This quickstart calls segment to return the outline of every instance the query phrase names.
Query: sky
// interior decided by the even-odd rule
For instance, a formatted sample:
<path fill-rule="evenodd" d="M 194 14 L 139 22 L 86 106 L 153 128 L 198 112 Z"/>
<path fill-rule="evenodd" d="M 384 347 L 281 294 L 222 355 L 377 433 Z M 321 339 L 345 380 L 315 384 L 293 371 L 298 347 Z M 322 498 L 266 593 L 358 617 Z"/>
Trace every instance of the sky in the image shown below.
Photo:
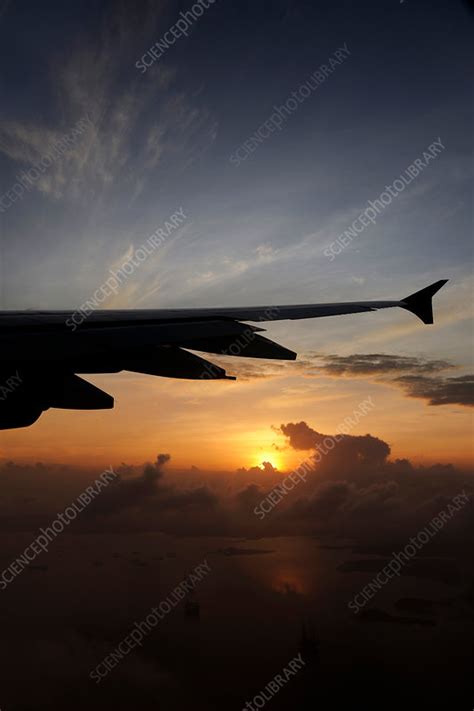
<path fill-rule="evenodd" d="M 203 0 L 201 6 L 175 0 L 42 2 L 0 1 L 0 45 L 4 60 L 0 83 L 0 310 L 81 309 L 113 275 L 122 274 L 119 287 L 100 304 L 107 309 L 238 306 L 399 299 L 443 278 L 450 280 L 434 298 L 435 324 L 426 326 L 404 309 L 266 324 L 266 336 L 299 353 L 296 362 L 211 356 L 237 381 L 175 380 L 131 373 L 84 376 L 115 397 L 115 409 L 94 411 L 47 410 L 31 428 L 0 431 L 0 652 L 2 709 L 155 709 L 206 711 L 261 708 L 258 698 L 298 653 L 306 666 L 269 700 L 273 709 L 433 707 L 472 708 L 472 641 L 474 633 L 472 242 L 472 3 L 456 0 Z M 172 609 L 110 668 L 103 666 L 138 622 L 171 599 Z M 208 572 L 184 601 L 172 597 L 177 586 L 203 564 Z M 154 235 L 156 247 L 124 277 L 125 269 Z M 90 674 L 101 668 L 100 683 Z"/>
<path fill-rule="evenodd" d="M 403 310 L 308 321 L 268 324 L 268 335 L 299 353 L 299 362 L 285 364 L 227 359 L 227 371 L 240 377 L 235 383 L 178 382 L 127 373 L 89 378 L 116 398 L 115 411 L 90 412 L 50 410 L 30 429 L 1 432 L 1 457 L 103 465 L 111 461 L 152 461 L 157 450 L 171 452 L 176 465 L 231 470 L 267 461 L 281 470 L 297 465 L 298 457 L 285 444 L 280 425 L 303 420 L 321 432 L 332 432 L 369 396 L 376 406 L 353 427 L 353 434 L 373 433 L 390 443 L 393 455 L 421 463 L 452 462 L 465 468 L 472 460 L 472 279 L 472 93 L 470 83 L 472 13 L 467 2 L 361 2 L 355 11 L 351 2 L 227 2 L 216 0 L 164 51 L 163 38 L 189 8 L 183 3 L 48 3 L 44 5 L 3 3 L 0 18 L 1 44 L 9 62 L 0 84 L 0 275 L 1 309 L 77 309 L 179 209 L 186 218 L 102 305 L 106 308 L 200 307 L 400 298 L 442 277 L 451 280 L 435 298 L 435 325 L 426 327 Z M 359 215 L 421 157 L 424 166 L 378 213 L 375 223 L 356 231 L 343 249 L 332 250 Z M 284 119 L 255 139 L 255 133 L 279 110 Z M 52 154 L 51 163 L 28 181 L 23 175 Z M 26 187 L 19 196 L 9 192 L 21 176 Z M 427 162 L 423 155 L 438 140 L 438 150 Z M 311 90 L 292 98 L 312 76 Z M 355 367 L 362 354 L 371 367 Z M 146 53 L 161 40 L 161 53 Z M 344 368 L 331 367 L 344 357 Z"/>

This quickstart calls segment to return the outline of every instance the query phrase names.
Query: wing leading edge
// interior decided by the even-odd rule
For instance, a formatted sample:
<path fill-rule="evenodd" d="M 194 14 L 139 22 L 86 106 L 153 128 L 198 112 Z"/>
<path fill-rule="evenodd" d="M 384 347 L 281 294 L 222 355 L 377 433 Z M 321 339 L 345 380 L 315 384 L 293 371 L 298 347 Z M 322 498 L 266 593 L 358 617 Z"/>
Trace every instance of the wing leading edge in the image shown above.
<path fill-rule="evenodd" d="M 178 321 L 182 322 L 200 321 L 210 319 L 229 319 L 256 322 L 303 319 L 368 312 L 387 308 L 398 307 L 406 309 L 418 316 L 425 323 L 432 323 L 432 297 L 448 280 L 440 280 L 425 288 L 400 300 L 388 300 L 310 304 L 245 307 L 230 307 L 183 309 L 96 310 L 83 317 L 80 312 L 62 311 L 12 311 L 0 313 L 0 328 L 30 329 L 40 325 L 44 328 L 56 328 L 61 326 L 74 330 L 81 328 L 90 329 L 102 326 L 125 326 L 135 324 L 144 325 Z"/>

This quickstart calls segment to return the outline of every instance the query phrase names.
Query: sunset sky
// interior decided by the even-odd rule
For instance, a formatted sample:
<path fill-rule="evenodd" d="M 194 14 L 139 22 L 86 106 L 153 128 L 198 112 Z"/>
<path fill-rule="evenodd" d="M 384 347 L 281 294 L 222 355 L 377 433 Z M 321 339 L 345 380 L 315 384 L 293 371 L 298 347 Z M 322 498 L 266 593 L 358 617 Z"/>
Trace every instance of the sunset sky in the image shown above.
<path fill-rule="evenodd" d="M 116 398 L 115 410 L 94 412 L 48 410 L 33 427 L 0 433 L 0 459 L 99 465 L 153 460 L 158 451 L 171 453 L 173 466 L 228 470 L 268 463 L 287 470 L 310 454 L 290 447 L 279 426 L 304 421 L 320 433 L 334 434 L 365 398 L 371 397 L 375 407 L 352 428 L 351 435 L 373 434 L 390 444 L 392 457 L 423 463 L 453 463 L 463 468 L 472 462 L 472 330 L 471 94 L 468 67 L 471 38 L 468 4 L 418 1 L 353 4 L 278 1 L 229 3 L 219 0 L 143 74 L 135 64 L 187 8 L 176 3 L 94 3 L 2 4 L 0 36 L 10 62 L 0 85 L 0 191 L 4 196 L 21 173 L 30 169 L 86 116 L 91 124 L 19 199 L 0 213 L 0 309 L 76 309 L 180 207 L 187 219 L 129 278 L 104 308 L 228 306 L 401 298 L 443 277 L 451 280 L 435 298 L 435 326 L 424 326 L 409 313 L 396 310 L 310 321 L 269 323 L 267 335 L 299 353 L 296 363 L 226 359 L 227 372 L 238 376 L 237 382 L 184 382 L 127 373 L 89 378 Z M 439 137 L 445 148 L 334 260 L 323 254 L 329 245 Z M 343 46 L 350 52 L 284 122 L 238 166 L 230 158 L 293 93 Z"/>
<path fill-rule="evenodd" d="M 299 355 L 294 362 L 201 354 L 237 380 L 178 380 L 129 372 L 81 375 L 115 398 L 115 408 L 93 411 L 49 409 L 30 427 L 0 430 L 0 622 L 1 711 L 131 711 L 238 711 L 263 707 L 259 701 L 297 655 L 303 666 L 267 700 L 270 711 L 472 709 L 474 614 L 474 446 L 472 136 L 473 1 L 449 0 L 0 0 L 0 311 L 59 310 L 81 314 L 93 300 L 102 309 L 169 309 L 400 300 L 440 280 L 448 280 L 434 297 L 434 325 L 427 325 L 403 307 L 317 319 L 264 322 L 265 336 Z M 87 324 L 69 337 L 61 315 L 59 341 L 47 326 L 23 359 L 19 334 L 0 317 L 0 427 L 16 424 L 47 397 L 62 397 L 71 364 L 63 354 L 72 343 L 84 368 L 83 343 L 96 343 Z M 95 330 L 105 361 L 151 369 L 154 350 L 138 328 L 117 344 L 110 331 Z M 4 375 L 17 361 L 23 388 L 6 400 Z M 125 276 L 100 304 L 95 297 L 118 273 Z M 204 566 L 206 573 L 195 587 L 189 577 Z M 131 635 L 146 626 L 139 643 Z"/>

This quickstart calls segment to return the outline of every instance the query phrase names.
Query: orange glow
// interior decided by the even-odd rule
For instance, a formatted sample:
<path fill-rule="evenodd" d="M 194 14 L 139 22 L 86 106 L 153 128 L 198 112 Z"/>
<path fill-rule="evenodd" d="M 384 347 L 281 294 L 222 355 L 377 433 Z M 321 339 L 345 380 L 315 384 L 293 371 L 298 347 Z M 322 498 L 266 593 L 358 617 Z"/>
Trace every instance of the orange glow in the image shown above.
<path fill-rule="evenodd" d="M 262 466 L 266 462 L 271 464 L 275 469 L 282 470 L 283 466 L 283 459 L 279 452 L 274 450 L 272 451 L 260 451 L 252 457 L 251 466 Z"/>
<path fill-rule="evenodd" d="M 285 569 L 277 572 L 271 582 L 271 588 L 281 594 L 294 594 L 305 595 L 310 592 L 310 586 L 309 581 L 305 579 L 300 570 Z"/>
<path fill-rule="evenodd" d="M 391 458 L 406 457 L 418 463 L 452 462 L 465 467 L 472 459 L 472 413 L 465 407 L 433 408 L 421 401 L 404 397 L 400 391 L 393 388 L 361 381 L 331 381 L 331 394 L 324 393 L 320 384 L 301 377 L 266 381 L 258 380 L 237 384 L 176 381 L 129 374 L 112 376 L 88 376 L 88 380 L 115 396 L 116 409 L 93 412 L 50 410 L 31 428 L 2 431 L 0 435 L 0 459 L 68 463 L 80 466 L 106 466 L 122 462 L 137 464 L 154 460 L 159 452 L 170 453 L 172 468 L 186 468 L 194 465 L 207 470 L 226 471 L 260 466 L 266 461 L 283 473 L 296 467 L 310 455 L 310 451 L 292 449 L 277 428 L 283 423 L 305 421 L 318 432 L 333 434 L 340 424 L 367 395 L 372 392 L 375 408 L 349 433 L 356 436 L 369 433 L 391 444 Z"/>

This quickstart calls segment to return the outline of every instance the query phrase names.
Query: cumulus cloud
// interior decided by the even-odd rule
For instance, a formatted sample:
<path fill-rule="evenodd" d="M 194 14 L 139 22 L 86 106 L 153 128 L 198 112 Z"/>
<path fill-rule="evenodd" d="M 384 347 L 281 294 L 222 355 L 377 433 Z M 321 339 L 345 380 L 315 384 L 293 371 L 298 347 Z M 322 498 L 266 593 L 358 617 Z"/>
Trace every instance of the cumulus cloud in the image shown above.
<path fill-rule="evenodd" d="M 270 465 L 214 474 L 195 468 L 184 471 L 170 469 L 169 455 L 159 455 L 155 462 L 139 466 L 123 466 L 118 468 L 119 477 L 107 487 L 71 526 L 77 532 L 139 532 L 152 531 L 181 536 L 234 536 L 257 537 L 289 535 L 325 535 L 349 538 L 358 543 L 374 543 L 374 531 L 380 545 L 412 535 L 448 504 L 452 497 L 464 491 L 474 495 L 473 476 L 450 465 L 417 466 L 407 460 L 391 458 L 390 444 L 371 434 L 361 436 L 324 434 L 303 421 L 282 424 L 279 430 L 287 439 L 289 448 L 305 453 L 307 479 L 286 494 L 272 512 L 261 522 L 253 510 L 286 475 Z M 73 472 L 43 465 L 32 467 L 5 463 L 0 469 L 3 496 L 1 530 L 32 530 L 46 524 L 73 500 L 98 473 Z M 463 546 L 473 538 L 468 526 L 472 512 L 472 503 L 458 515 L 440 539 L 463 537 Z M 33 494 L 26 500 L 19 498 L 31 481 Z M 326 446 L 329 439 L 334 446 Z"/>
<path fill-rule="evenodd" d="M 101 529 L 103 525 L 113 530 L 158 530 L 175 533 L 207 533 L 214 523 L 214 511 L 218 503 L 218 496 L 206 484 L 202 484 L 196 476 L 192 485 L 186 486 L 166 475 L 164 469 L 171 457 L 167 454 L 159 454 L 155 463 L 146 463 L 138 474 L 134 471 L 133 476 L 122 476 L 120 470 L 118 478 L 109 485 L 84 511 L 82 523 L 89 530 Z"/>
<path fill-rule="evenodd" d="M 264 461 L 261 466 L 252 467 L 247 469 L 245 468 L 240 468 L 236 471 L 240 474 L 245 474 L 253 476 L 259 476 L 262 474 L 274 474 L 278 471 L 270 462 Z"/>
<path fill-rule="evenodd" d="M 306 422 L 294 423 L 282 424 L 280 430 L 288 439 L 290 446 L 297 450 L 307 450 L 314 449 L 320 451 L 319 464 L 322 469 L 337 470 L 338 472 L 345 471 L 348 465 L 352 470 L 354 475 L 361 470 L 365 472 L 367 468 L 372 469 L 383 464 L 391 452 L 388 444 L 382 440 L 369 434 L 362 436 L 343 435 L 339 434 L 336 439 L 333 435 L 321 433 L 308 426 Z M 320 460 L 321 452 L 324 456 Z"/>
<path fill-rule="evenodd" d="M 298 423 L 294 423 L 282 424 L 280 428 L 284 435 L 289 439 L 289 443 L 292 448 L 299 450 L 309 450 L 315 448 L 320 436 L 317 432 L 308 426 L 306 422 L 302 421 Z"/>
<path fill-rule="evenodd" d="M 141 504 L 149 498 L 157 495 L 159 491 L 159 484 L 163 477 L 163 467 L 170 458 L 169 454 L 159 454 L 155 463 L 150 463 L 145 465 L 141 474 L 137 477 L 126 478 L 120 475 L 102 494 L 92 502 L 86 510 L 88 516 L 113 512 L 127 508 L 133 507 Z"/>
<path fill-rule="evenodd" d="M 345 435 L 336 439 L 332 435 L 319 433 L 305 422 L 281 424 L 281 431 L 288 439 L 289 446 L 296 450 L 315 450 L 330 437 L 334 440 L 334 446 L 325 450 L 324 456 L 315 457 L 313 469 L 303 496 L 291 503 L 286 514 L 293 517 L 305 531 L 332 531 L 352 536 L 357 540 L 369 538 L 376 529 L 379 541 L 401 538 L 419 527 L 447 505 L 450 499 L 464 490 L 473 492 L 474 482 L 472 475 L 461 471 L 450 465 L 416 466 L 406 459 L 390 459 L 390 444 L 369 434 L 361 436 Z M 459 519 L 458 523 L 465 532 L 472 510 L 472 503 Z"/>

